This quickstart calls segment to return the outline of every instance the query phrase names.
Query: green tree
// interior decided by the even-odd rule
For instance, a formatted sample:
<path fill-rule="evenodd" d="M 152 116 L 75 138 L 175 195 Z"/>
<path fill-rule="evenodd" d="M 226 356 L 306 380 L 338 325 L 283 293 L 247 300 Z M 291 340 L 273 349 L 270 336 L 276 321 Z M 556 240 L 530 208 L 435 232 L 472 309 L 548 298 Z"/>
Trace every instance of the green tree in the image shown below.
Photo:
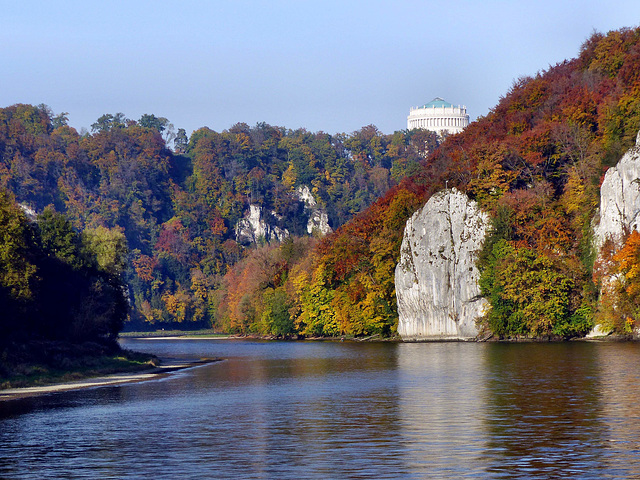
<path fill-rule="evenodd" d="M 484 318 L 491 331 L 500 336 L 513 337 L 522 336 L 526 337 L 552 335 L 567 337 L 584 334 L 591 326 L 589 309 L 581 303 L 574 307 L 575 286 L 572 280 L 562 272 L 550 258 L 527 248 L 517 248 L 502 239 L 495 243 L 484 267 L 479 282 L 482 294 L 489 300 L 491 307 Z"/>
<path fill-rule="evenodd" d="M 271 334 L 279 336 L 289 335 L 295 332 L 293 320 L 288 312 L 291 306 L 288 302 L 287 294 L 283 286 L 275 289 L 271 288 L 267 288 L 263 293 L 264 303 L 264 309 L 262 315 L 262 321 Z"/>
<path fill-rule="evenodd" d="M 166 129 L 169 124 L 169 119 L 162 117 L 157 117 L 152 114 L 143 114 L 139 120 L 138 119 L 138 124 L 143 127 L 146 128 L 154 129 L 161 133 Z"/>
<path fill-rule="evenodd" d="M 67 126 L 68 124 L 68 116 L 69 112 L 62 112 L 52 117 L 51 121 L 52 123 L 52 127 L 55 129 L 63 126 Z"/>
<path fill-rule="evenodd" d="M 176 152 L 181 154 L 186 152 L 188 147 L 189 141 L 188 137 L 184 128 L 179 128 L 176 134 L 174 141 L 174 148 Z"/>
<path fill-rule="evenodd" d="M 43 249 L 47 255 L 55 257 L 64 262 L 77 269 L 84 265 L 86 260 L 81 253 L 80 236 L 71 223 L 64 215 L 56 212 L 48 206 L 38 217 L 37 222 L 40 240 Z"/>
<path fill-rule="evenodd" d="M 127 244 L 124 234 L 118 229 L 109 229 L 99 225 L 98 227 L 85 229 L 82 233 L 81 237 L 82 245 L 86 255 L 91 255 L 95 257 L 99 269 L 113 276 L 120 276 L 126 268 Z"/>
<path fill-rule="evenodd" d="M 27 218 L 14 203 L 13 197 L 4 190 L 0 190 L 0 286 L 8 292 L 11 299 L 24 301 L 32 298 L 32 285 L 35 279 L 36 267 L 30 258 L 29 247 L 31 234 Z"/>
<path fill-rule="evenodd" d="M 115 115 L 109 114 L 105 114 L 98 118 L 96 122 L 91 125 L 91 131 L 95 133 L 104 132 L 119 128 L 124 128 L 129 120 L 125 117 L 123 113 L 116 113 Z"/>

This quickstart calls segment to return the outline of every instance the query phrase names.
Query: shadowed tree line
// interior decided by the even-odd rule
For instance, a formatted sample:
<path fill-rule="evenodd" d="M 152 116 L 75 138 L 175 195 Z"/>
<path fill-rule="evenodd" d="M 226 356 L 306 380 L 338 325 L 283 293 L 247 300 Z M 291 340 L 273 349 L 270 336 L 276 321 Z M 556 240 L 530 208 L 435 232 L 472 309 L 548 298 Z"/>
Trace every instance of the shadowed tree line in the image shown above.
<path fill-rule="evenodd" d="M 0 190 L 0 351 L 3 355 L 0 364 L 0 377 L 12 370 L 10 364 L 23 361 L 32 361 L 37 358 L 46 363 L 55 362 L 56 358 L 49 358 L 52 348 L 64 351 L 71 345 L 85 345 L 84 350 L 90 355 L 119 351 L 116 338 L 123 326 L 129 310 L 122 276 L 126 254 L 126 243 L 123 233 L 102 227 L 86 229 L 79 234 L 64 216 L 47 208 L 36 218 L 29 219 L 10 194 Z M 69 352 L 62 356 L 68 358 Z"/>

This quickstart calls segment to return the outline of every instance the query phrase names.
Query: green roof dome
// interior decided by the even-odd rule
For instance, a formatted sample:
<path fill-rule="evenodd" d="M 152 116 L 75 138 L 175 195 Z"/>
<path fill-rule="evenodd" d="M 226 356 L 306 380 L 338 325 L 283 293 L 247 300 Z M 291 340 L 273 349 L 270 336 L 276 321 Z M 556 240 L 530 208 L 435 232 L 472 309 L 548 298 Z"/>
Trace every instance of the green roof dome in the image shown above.
<path fill-rule="evenodd" d="M 436 97 L 430 102 L 426 104 L 419 108 L 450 108 L 454 106 L 443 99 L 439 97 Z"/>

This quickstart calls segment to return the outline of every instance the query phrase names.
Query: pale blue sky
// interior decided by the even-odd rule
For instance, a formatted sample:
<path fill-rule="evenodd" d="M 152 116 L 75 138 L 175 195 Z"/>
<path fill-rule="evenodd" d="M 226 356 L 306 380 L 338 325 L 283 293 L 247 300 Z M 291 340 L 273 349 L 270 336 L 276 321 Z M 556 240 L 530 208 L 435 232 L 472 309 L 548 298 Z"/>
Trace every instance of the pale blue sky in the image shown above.
<path fill-rule="evenodd" d="M 465 104 L 472 118 L 486 114 L 519 76 L 533 74 L 560 61 L 577 56 L 581 44 L 594 30 L 603 31 L 640 25 L 640 0 L 580 1 L 545 0 L 539 1 L 405 1 L 401 0 L 255 1 L 156 0 L 66 1 L 0 0 L 0 105 L 4 107 L 17 103 L 48 104 L 54 112 L 69 111 L 70 124 L 78 129 L 90 126 L 101 114 L 121 112 L 135 120 L 146 112 L 166 117 L 178 128 L 185 128 L 188 134 L 204 125 L 221 132 L 239 121 L 254 125 L 261 121 L 280 126 L 332 133 L 351 132 L 371 123 L 387 134 L 405 128 L 409 109 L 439 96 L 455 104 Z"/>

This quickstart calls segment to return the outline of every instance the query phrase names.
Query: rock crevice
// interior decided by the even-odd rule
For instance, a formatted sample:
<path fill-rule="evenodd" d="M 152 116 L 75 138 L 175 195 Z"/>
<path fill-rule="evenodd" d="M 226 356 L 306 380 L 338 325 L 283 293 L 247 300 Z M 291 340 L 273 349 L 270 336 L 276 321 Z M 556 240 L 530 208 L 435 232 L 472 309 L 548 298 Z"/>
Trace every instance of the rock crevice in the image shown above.
<path fill-rule="evenodd" d="M 323 236 L 333 232 L 328 222 L 328 215 L 326 211 L 318 205 L 308 186 L 299 186 L 296 192 L 298 199 L 303 202 L 305 206 L 305 210 L 309 215 L 309 219 L 307 225 L 307 233 L 311 235 L 316 231 Z"/>
<path fill-rule="evenodd" d="M 274 225 L 278 218 L 275 212 L 269 212 L 265 215 L 262 206 L 251 204 L 248 211 L 242 219 L 237 224 L 235 230 L 236 240 L 241 243 L 253 243 L 257 244 L 261 241 L 271 242 L 276 240 L 281 242 L 289 236 L 289 232 Z"/>

